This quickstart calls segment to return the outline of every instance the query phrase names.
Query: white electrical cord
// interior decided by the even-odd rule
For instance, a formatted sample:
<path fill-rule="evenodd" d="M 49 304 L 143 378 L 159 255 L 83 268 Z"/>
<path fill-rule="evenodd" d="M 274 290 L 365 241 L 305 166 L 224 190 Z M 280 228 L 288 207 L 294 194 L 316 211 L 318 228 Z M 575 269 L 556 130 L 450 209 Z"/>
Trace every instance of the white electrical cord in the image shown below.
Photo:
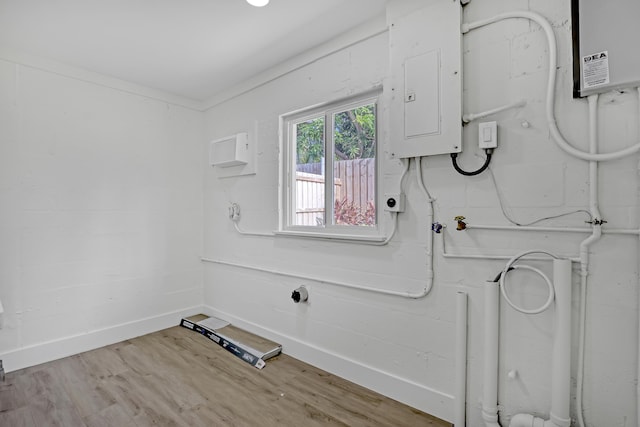
<path fill-rule="evenodd" d="M 549 71 L 547 84 L 546 103 L 546 117 L 551 135 L 558 146 L 567 153 L 577 158 L 588 161 L 605 161 L 619 159 L 640 151 L 640 142 L 625 149 L 614 152 L 597 154 L 582 151 L 575 148 L 565 140 L 557 125 L 555 115 L 555 90 L 557 59 L 557 43 L 553 29 L 548 21 L 542 16 L 536 13 L 528 11 L 514 11 L 500 14 L 488 19 L 467 23 L 462 25 L 462 32 L 466 33 L 471 30 L 491 24 L 503 20 L 517 18 L 527 19 L 535 22 L 543 29 L 547 39 L 549 54 Z M 639 98 L 640 100 L 640 88 L 638 88 Z"/>
<path fill-rule="evenodd" d="M 514 263 L 524 256 L 531 254 L 544 254 L 557 259 L 555 255 L 546 251 L 538 250 L 529 250 L 516 255 L 508 261 L 500 275 L 499 284 L 502 295 L 508 304 L 517 311 L 526 314 L 537 314 L 545 311 L 550 306 L 553 301 L 555 296 L 555 292 L 553 284 L 546 274 L 540 270 L 534 267 L 526 265 L 514 265 Z M 532 271 L 540 275 L 545 281 L 548 287 L 549 293 L 548 299 L 546 301 L 542 306 L 532 309 L 525 309 L 517 305 L 510 299 L 506 290 L 506 274 L 512 269 L 524 269 Z"/>

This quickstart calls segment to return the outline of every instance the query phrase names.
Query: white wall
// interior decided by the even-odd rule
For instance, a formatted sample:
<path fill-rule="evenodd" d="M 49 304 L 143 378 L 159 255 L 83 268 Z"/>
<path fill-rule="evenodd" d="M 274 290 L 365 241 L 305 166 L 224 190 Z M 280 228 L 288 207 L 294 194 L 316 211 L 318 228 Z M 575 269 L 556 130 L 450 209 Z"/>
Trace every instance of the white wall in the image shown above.
<path fill-rule="evenodd" d="M 0 332 L 0 355 L 9 371 L 177 324 L 181 313 L 202 305 L 202 277 L 199 257 L 202 245 L 202 171 L 200 164 L 203 118 L 201 112 L 147 96 L 149 90 L 63 67 L 21 64 L 5 58 L 0 64 L 0 299 L 5 307 L 4 328 Z"/>
<path fill-rule="evenodd" d="M 323 58 L 214 107 L 206 112 L 206 139 L 214 139 L 238 132 L 257 129 L 258 159 L 256 176 L 220 179 L 205 163 L 205 257 L 317 277 L 318 281 L 306 282 L 280 275 L 215 264 L 205 265 L 205 302 L 210 312 L 284 343 L 284 351 L 443 418 L 452 420 L 454 362 L 455 294 L 460 289 L 470 294 L 469 390 L 468 397 L 469 425 L 479 426 L 482 380 L 482 283 L 499 273 L 504 262 L 445 259 L 436 251 L 434 290 L 422 300 L 408 300 L 341 288 L 321 282 L 324 278 L 389 289 L 418 291 L 424 285 L 426 224 L 422 216 L 426 204 L 416 184 L 413 165 L 406 189 L 408 210 L 400 216 L 398 233 L 387 247 L 377 247 L 279 237 L 253 237 L 238 235 L 226 215 L 230 201 L 241 205 L 243 229 L 264 232 L 276 229 L 278 221 L 278 116 L 288 111 L 362 91 L 388 80 L 388 36 L 384 33 Z M 548 63 L 546 41 L 538 26 L 520 19 L 473 31 L 464 38 L 464 112 L 477 112 L 525 98 L 527 106 L 496 115 L 500 128 L 500 145 L 491 164 L 508 212 L 522 222 L 588 207 L 587 164 L 564 155 L 551 141 L 544 119 L 544 97 Z M 588 426 L 620 426 L 634 424 L 637 341 L 638 238 L 607 235 L 592 248 L 584 407 Z M 448 155 L 426 159 L 425 181 L 436 200 L 436 218 L 448 225 L 449 251 L 461 253 L 491 253 L 512 255 L 525 249 L 540 248 L 575 257 L 583 235 L 508 232 L 454 231 L 453 216 L 464 215 L 473 224 L 506 224 L 489 173 L 465 179 L 453 170 Z M 525 411 L 548 416 L 550 387 L 550 351 L 554 310 L 528 318 L 503 305 L 500 396 L 503 423 L 513 414 Z M 571 36 L 569 3 L 550 0 L 473 0 L 464 10 L 465 21 L 472 21 L 513 9 L 537 11 L 552 21 L 559 43 L 557 118 L 562 132 L 577 146 L 586 149 L 586 102 L 572 100 Z M 601 210 L 610 228 L 638 227 L 637 157 L 601 164 Z M 638 140 L 637 98 L 632 93 L 613 93 L 601 97 L 601 151 L 612 151 Z M 545 300 L 544 286 L 536 275 L 514 272 L 514 299 L 531 307 Z M 464 129 L 464 151 L 458 159 L 463 167 L 471 170 L 482 164 L 484 154 L 476 148 L 477 128 L 472 124 Z M 383 154 L 382 188 L 393 188 L 400 175 L 400 165 Z M 294 305 L 289 298 L 291 291 L 302 283 L 310 288 L 310 304 Z M 584 227 L 585 214 L 575 214 L 545 224 Z M 388 151 L 388 123 L 384 123 L 384 151 Z M 506 380 L 506 373 L 517 368 L 518 380 Z M 533 262 L 537 266 L 550 273 L 550 264 Z M 578 284 L 576 280 L 574 307 L 578 307 Z"/>
<path fill-rule="evenodd" d="M 455 295 L 459 289 L 470 294 L 468 425 L 478 426 L 482 379 L 482 283 L 502 269 L 503 262 L 446 259 L 436 250 L 434 290 L 423 300 L 410 300 L 339 288 L 322 282 L 324 278 L 395 290 L 417 291 L 424 287 L 427 225 L 422 217 L 426 204 L 416 184 L 413 166 L 406 187 L 407 211 L 400 216 L 398 233 L 387 247 L 375 247 L 301 239 L 240 236 L 226 216 L 230 201 L 242 205 L 242 228 L 261 232 L 275 230 L 278 219 L 278 115 L 292 110 L 355 93 L 389 82 L 388 36 L 382 33 L 304 66 L 209 109 L 205 114 L 126 84 L 105 84 L 103 79 L 59 69 L 25 65 L 6 57 L 0 63 L 0 297 L 5 309 L 0 337 L 0 355 L 9 371 L 175 324 L 181 314 L 196 311 L 203 302 L 201 256 L 318 277 L 307 282 L 285 276 L 214 264 L 204 266 L 204 303 L 209 311 L 283 343 L 288 353 L 443 418 L 452 419 L 454 363 Z M 475 112 L 525 98 L 527 107 L 499 114 L 500 145 L 491 164 L 508 212 L 523 222 L 588 206 L 587 163 L 568 157 L 550 141 L 543 110 L 547 60 L 544 36 L 535 24 L 511 20 L 464 36 L 464 112 Z M 607 235 L 592 248 L 584 407 L 589 426 L 621 426 L 634 424 L 637 344 L 638 242 L 632 237 Z M 454 231 L 453 216 L 465 215 L 471 223 L 506 224 L 489 174 L 466 178 L 454 173 L 447 155 L 426 159 L 425 180 L 436 201 L 436 219 L 449 225 L 447 234 L 450 252 L 511 254 L 535 247 L 575 257 L 582 235 Z M 500 394 L 503 423 L 518 411 L 547 415 L 553 311 L 526 318 L 503 305 Z M 569 3 L 550 0 L 474 0 L 465 9 L 465 20 L 471 21 L 513 9 L 537 11 L 551 20 L 560 43 L 557 114 L 561 130 L 575 145 L 586 149 L 586 103 L 572 99 Z M 601 164 L 601 210 L 609 228 L 638 227 L 638 157 Z M 206 163 L 206 140 L 257 129 L 257 175 L 220 179 Z M 601 150 L 612 151 L 638 140 L 637 99 L 632 93 L 612 93 L 601 97 Z M 545 300 L 544 287 L 534 275 L 514 273 L 514 299 L 531 307 Z M 383 104 L 382 188 L 395 188 L 401 165 L 386 158 L 390 136 Z M 478 132 L 473 124 L 464 129 L 464 152 L 458 159 L 467 170 L 481 165 L 483 153 L 475 147 Z M 309 305 L 293 305 L 289 293 L 301 283 L 311 288 Z M 577 214 L 548 223 L 583 227 L 586 216 Z M 515 382 L 505 378 L 512 368 L 520 373 Z M 577 281 L 573 306 L 579 306 Z M 548 263 L 532 263 L 549 272 Z M 416 7 L 420 0 L 399 3 Z"/>

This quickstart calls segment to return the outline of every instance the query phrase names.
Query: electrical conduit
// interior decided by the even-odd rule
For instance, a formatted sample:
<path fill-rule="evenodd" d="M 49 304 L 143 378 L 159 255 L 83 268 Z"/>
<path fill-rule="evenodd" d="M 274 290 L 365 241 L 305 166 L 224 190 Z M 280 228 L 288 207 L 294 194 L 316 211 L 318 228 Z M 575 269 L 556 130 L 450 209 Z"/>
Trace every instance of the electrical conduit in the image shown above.
<path fill-rule="evenodd" d="M 455 390 L 454 423 L 454 427 L 466 427 L 466 408 L 467 356 L 468 318 L 468 298 L 467 293 L 458 290 L 456 300 L 456 367 Z"/>
<path fill-rule="evenodd" d="M 586 332 L 586 313 L 587 287 L 589 268 L 589 249 L 591 245 L 600 240 L 602 232 L 601 227 L 601 215 L 599 209 L 598 184 L 598 163 L 595 161 L 589 161 L 589 207 L 592 218 L 592 234 L 583 241 L 580 245 L 580 270 L 581 282 L 580 289 L 581 295 L 579 317 L 579 336 L 578 357 L 576 399 L 576 406 L 578 426 L 583 427 L 586 425 L 584 420 L 583 409 L 584 367 Z M 589 114 L 589 144 L 591 153 L 597 153 L 597 110 L 598 94 L 588 96 Z"/>
<path fill-rule="evenodd" d="M 433 279 L 434 275 L 433 266 L 433 255 L 434 241 L 433 232 L 431 231 L 431 227 L 434 222 L 434 209 L 433 204 L 434 200 L 431 196 L 424 183 L 422 172 L 421 157 L 415 157 L 416 169 L 416 175 L 419 187 L 424 194 L 427 201 L 426 221 L 428 225 L 427 240 L 427 266 L 428 264 L 427 273 L 427 283 L 425 289 L 425 295 L 429 293 L 433 285 Z"/>

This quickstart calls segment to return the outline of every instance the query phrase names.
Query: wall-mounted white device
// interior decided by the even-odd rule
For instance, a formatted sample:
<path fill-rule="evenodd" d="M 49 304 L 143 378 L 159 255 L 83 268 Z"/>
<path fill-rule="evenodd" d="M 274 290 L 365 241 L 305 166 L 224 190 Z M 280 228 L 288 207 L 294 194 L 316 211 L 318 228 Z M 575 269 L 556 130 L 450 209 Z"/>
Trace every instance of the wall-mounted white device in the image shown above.
<path fill-rule="evenodd" d="M 397 193 L 391 194 L 385 194 L 384 203 L 384 210 L 390 212 L 396 212 L 400 213 L 405 211 L 405 195 L 402 193 Z"/>
<path fill-rule="evenodd" d="M 293 291 L 291 297 L 292 299 L 295 303 L 308 302 L 309 296 L 309 294 L 307 288 L 303 285 Z"/>
<path fill-rule="evenodd" d="M 491 122 L 483 122 L 478 124 L 479 140 L 479 148 L 484 149 L 490 149 L 497 148 L 497 124 L 496 120 Z"/>
<path fill-rule="evenodd" d="M 390 18 L 390 65 L 391 69 L 390 144 L 390 154 L 392 158 L 403 158 L 461 152 L 462 126 L 461 121 L 462 107 L 461 12 L 460 1 L 429 1 L 424 8 L 407 14 L 405 10 Z"/>
<path fill-rule="evenodd" d="M 609 92 L 615 89 L 640 87 L 640 57 L 637 53 L 637 41 L 640 36 L 640 28 L 637 24 L 637 19 L 640 14 L 640 2 L 633 0 L 623 0 L 612 2 L 604 2 L 600 0 L 571 0 L 572 11 L 573 57 L 574 97 L 585 97 L 592 94 Z"/>
<path fill-rule="evenodd" d="M 238 133 L 238 134 L 215 140 L 210 143 L 209 158 L 211 165 L 224 168 L 229 167 L 246 165 L 249 161 L 249 146 L 248 133 Z"/>

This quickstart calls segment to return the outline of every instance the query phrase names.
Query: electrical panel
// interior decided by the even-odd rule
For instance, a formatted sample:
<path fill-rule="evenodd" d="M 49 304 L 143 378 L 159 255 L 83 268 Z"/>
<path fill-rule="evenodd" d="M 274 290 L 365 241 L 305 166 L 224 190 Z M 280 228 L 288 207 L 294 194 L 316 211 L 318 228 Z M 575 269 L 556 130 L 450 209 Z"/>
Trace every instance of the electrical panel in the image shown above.
<path fill-rule="evenodd" d="M 403 158 L 461 152 L 462 125 L 461 120 L 462 113 L 461 8 L 460 1 L 427 0 L 422 8 L 392 19 L 390 27 L 391 102 L 390 113 L 390 155 L 394 158 Z"/>
<path fill-rule="evenodd" d="M 583 97 L 592 94 L 606 92 L 616 89 L 640 86 L 640 55 L 637 55 L 637 42 L 640 38 L 640 28 L 637 24 L 637 19 L 640 15 L 640 2 L 636 0 L 618 0 L 614 1 L 590 0 L 572 0 L 573 61 L 574 97 Z"/>

